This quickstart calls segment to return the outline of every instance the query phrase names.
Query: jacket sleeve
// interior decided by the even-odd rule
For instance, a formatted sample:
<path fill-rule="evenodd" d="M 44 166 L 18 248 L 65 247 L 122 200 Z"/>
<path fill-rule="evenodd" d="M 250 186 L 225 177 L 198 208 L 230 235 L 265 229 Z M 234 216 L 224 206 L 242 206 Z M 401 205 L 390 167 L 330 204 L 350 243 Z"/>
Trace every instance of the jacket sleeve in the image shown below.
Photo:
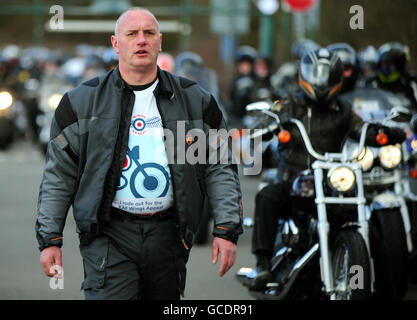
<path fill-rule="evenodd" d="M 69 208 L 72 203 L 75 190 L 78 173 L 78 156 L 76 152 L 77 141 L 77 121 L 69 100 L 67 94 L 65 94 L 55 112 L 51 127 L 51 133 L 46 155 L 44 170 L 39 192 L 38 204 L 35 229 L 40 251 L 49 246 L 62 246 L 63 232 L 66 218 Z"/>
<path fill-rule="evenodd" d="M 212 95 L 210 100 L 204 111 L 203 117 L 204 123 L 211 129 L 217 130 L 218 135 L 209 137 L 208 142 L 208 156 L 206 165 L 204 165 L 204 178 L 209 202 L 212 208 L 214 219 L 214 224 L 213 235 L 237 243 L 238 237 L 243 231 L 242 226 L 242 198 L 238 173 L 237 166 L 232 160 L 232 148 L 231 139 L 228 134 L 226 124 L 222 113 Z M 218 160 L 213 162 L 213 156 Z"/>

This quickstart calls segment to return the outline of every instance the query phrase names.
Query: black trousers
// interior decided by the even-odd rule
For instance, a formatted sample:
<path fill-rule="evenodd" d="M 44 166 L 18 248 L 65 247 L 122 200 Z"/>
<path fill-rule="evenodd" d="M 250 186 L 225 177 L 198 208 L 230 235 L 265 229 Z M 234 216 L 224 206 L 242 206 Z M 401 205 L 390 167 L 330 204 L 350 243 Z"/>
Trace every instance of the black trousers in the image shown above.
<path fill-rule="evenodd" d="M 186 264 L 190 253 L 183 245 L 178 235 L 176 218 L 171 217 L 160 219 L 127 221 L 120 218 L 114 218 L 100 228 L 100 234 L 85 246 L 80 245 L 80 249 L 83 260 L 85 278 L 81 288 L 84 292 L 86 300 L 100 300 L 104 299 L 121 300 L 134 300 L 138 299 L 155 300 L 179 300 L 184 293 L 186 272 Z"/>
<path fill-rule="evenodd" d="M 288 219 L 291 215 L 291 206 L 289 194 L 290 189 L 289 184 L 285 182 L 271 185 L 265 187 L 257 193 L 255 200 L 254 225 L 254 228 L 252 236 L 252 252 L 256 255 L 263 255 L 272 256 L 277 232 L 279 218 Z"/>

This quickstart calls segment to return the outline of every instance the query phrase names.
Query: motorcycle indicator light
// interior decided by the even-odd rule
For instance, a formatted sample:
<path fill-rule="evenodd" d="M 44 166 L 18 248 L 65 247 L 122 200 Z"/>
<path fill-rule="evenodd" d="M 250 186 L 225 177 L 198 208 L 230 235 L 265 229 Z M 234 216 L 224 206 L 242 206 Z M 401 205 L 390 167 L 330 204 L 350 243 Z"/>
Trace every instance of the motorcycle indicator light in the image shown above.
<path fill-rule="evenodd" d="M 13 99 L 12 95 L 8 92 L 7 91 L 4 91 L 0 92 L 0 111 L 5 110 L 7 110 L 13 103 Z"/>
<path fill-rule="evenodd" d="M 288 143 L 291 139 L 291 135 L 289 131 L 285 130 L 281 130 L 278 135 L 278 138 L 281 143 Z"/>
<path fill-rule="evenodd" d="M 338 192 L 346 192 L 350 190 L 351 190 L 355 183 L 356 178 L 354 173 L 353 170 L 345 166 L 342 166 L 331 169 L 328 174 L 328 180 L 329 184 L 332 188 L 334 190 Z"/>
<path fill-rule="evenodd" d="M 417 169 L 415 168 L 411 168 L 409 171 L 409 176 L 413 179 L 417 179 Z"/>
<path fill-rule="evenodd" d="M 402 157 L 401 151 L 399 147 L 398 146 L 388 145 L 388 146 L 381 147 L 379 156 L 381 164 L 384 168 L 388 169 L 392 169 L 399 165 L 401 161 Z"/>
<path fill-rule="evenodd" d="M 376 140 L 379 145 L 384 145 L 388 143 L 388 138 L 387 134 L 383 133 L 379 133 L 376 137 Z"/>

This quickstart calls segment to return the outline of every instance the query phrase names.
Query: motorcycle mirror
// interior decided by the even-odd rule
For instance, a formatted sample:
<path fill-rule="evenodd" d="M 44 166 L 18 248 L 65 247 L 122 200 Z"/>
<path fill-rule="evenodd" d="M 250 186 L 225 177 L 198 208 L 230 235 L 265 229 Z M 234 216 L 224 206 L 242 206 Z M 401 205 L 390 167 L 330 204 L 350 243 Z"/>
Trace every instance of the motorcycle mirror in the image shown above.
<path fill-rule="evenodd" d="M 264 101 L 260 101 L 252 103 L 251 103 L 246 106 L 246 111 L 249 113 L 261 112 L 265 110 L 269 110 L 271 109 L 271 105 L 268 102 Z"/>
<path fill-rule="evenodd" d="M 409 109 L 402 106 L 394 106 L 391 110 L 390 119 L 394 120 L 397 122 L 407 122 L 411 120 L 412 115 Z"/>
<path fill-rule="evenodd" d="M 410 126 L 414 133 L 416 133 L 417 131 L 417 114 L 416 114 L 413 116 L 412 117 L 410 121 Z"/>

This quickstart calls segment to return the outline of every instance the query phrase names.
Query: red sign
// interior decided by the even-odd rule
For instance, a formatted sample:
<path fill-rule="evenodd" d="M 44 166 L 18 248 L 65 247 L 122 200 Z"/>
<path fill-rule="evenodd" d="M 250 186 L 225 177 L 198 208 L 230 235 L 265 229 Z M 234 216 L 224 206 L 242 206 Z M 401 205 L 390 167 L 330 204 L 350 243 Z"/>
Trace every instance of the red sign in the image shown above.
<path fill-rule="evenodd" d="M 285 0 L 286 4 L 289 6 L 291 11 L 298 12 L 303 12 L 308 10 L 315 4 L 316 0 Z"/>

